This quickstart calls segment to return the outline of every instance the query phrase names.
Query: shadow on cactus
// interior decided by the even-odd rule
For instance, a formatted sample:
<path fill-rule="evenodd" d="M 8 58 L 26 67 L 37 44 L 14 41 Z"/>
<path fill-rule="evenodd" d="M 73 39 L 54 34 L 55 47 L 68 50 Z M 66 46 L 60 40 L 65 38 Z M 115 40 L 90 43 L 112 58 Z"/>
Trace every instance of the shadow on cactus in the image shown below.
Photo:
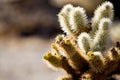
<path fill-rule="evenodd" d="M 55 40 L 55 44 L 54 42 L 52 45 L 51 51 L 47 52 L 43 57 L 44 59 L 54 67 L 65 70 L 67 73 L 67 75 L 60 78 L 60 80 L 117 80 L 112 77 L 112 76 L 116 74 L 120 74 L 120 43 L 118 42 L 116 42 L 116 46 L 112 47 L 114 46 L 108 47 L 110 43 L 109 33 L 109 29 L 113 18 L 114 13 L 113 10 L 113 4 L 107 1 L 100 5 L 96 10 L 92 19 L 91 20 L 89 23 L 84 9 L 80 7 L 73 7 L 71 4 L 65 5 L 58 15 L 60 25 L 62 29 L 66 34 L 67 35 L 58 35 Z"/>

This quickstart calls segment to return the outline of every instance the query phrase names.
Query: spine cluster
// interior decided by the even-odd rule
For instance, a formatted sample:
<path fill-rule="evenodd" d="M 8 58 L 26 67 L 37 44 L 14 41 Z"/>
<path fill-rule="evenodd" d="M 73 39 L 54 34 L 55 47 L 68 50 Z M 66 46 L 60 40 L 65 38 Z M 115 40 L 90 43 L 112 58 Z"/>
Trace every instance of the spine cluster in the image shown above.
<path fill-rule="evenodd" d="M 111 77 L 115 74 L 119 74 L 120 72 L 120 43 L 118 42 L 116 42 L 116 46 L 111 46 L 111 48 L 107 49 L 109 39 L 110 41 L 109 34 L 109 28 L 110 28 L 114 13 L 113 6 L 111 2 L 106 1 L 97 8 L 91 21 L 91 23 L 89 23 L 84 9 L 81 7 L 74 7 L 70 4 L 65 5 L 58 15 L 60 25 L 65 34 L 66 35 L 58 35 L 55 39 L 55 43 L 53 43 L 51 47 L 51 51 L 47 52 L 43 57 L 44 58 L 46 62 L 50 63 L 52 66 L 56 68 L 65 70 L 67 73 L 67 75 L 60 78 L 60 80 L 109 80 L 114 79 Z M 103 54 L 105 53 L 106 55 Z"/>

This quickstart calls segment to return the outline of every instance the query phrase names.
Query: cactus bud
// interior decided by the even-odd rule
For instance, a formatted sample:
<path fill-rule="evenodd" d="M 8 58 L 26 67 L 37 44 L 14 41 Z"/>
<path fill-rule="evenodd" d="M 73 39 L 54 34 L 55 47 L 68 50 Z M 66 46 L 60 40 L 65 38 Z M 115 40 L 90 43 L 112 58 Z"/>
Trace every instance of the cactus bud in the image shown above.
<path fill-rule="evenodd" d="M 90 66 L 92 67 L 93 71 L 98 72 L 99 72 L 103 69 L 104 63 L 104 59 L 101 53 L 102 52 L 93 52 L 91 51 L 87 53 L 87 55 L 89 59 L 91 65 Z"/>

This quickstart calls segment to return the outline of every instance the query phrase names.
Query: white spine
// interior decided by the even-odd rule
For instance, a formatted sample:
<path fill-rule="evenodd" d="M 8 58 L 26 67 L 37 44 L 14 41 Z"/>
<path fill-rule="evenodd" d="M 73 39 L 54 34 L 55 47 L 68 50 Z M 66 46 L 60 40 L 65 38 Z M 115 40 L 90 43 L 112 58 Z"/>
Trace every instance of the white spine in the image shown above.
<path fill-rule="evenodd" d="M 90 34 L 88 34 L 84 32 L 85 33 L 81 33 L 78 37 L 78 44 L 82 52 L 86 54 L 90 49 L 90 45 L 92 44 L 90 44 L 91 40 L 91 37 L 88 35 Z"/>
<path fill-rule="evenodd" d="M 96 10 L 94 14 L 94 16 L 92 20 L 92 26 L 94 32 L 97 28 L 99 23 L 102 18 L 108 18 L 112 20 L 114 15 L 113 8 L 113 4 L 110 2 L 106 1 L 106 2 L 99 6 Z"/>
<path fill-rule="evenodd" d="M 71 27 L 69 21 L 69 15 L 70 11 L 74 8 L 73 7 L 71 4 L 67 4 L 67 6 L 66 4 L 58 15 L 60 25 L 63 31 L 68 35 L 72 34 Z"/>
<path fill-rule="evenodd" d="M 81 32 L 82 27 L 84 27 L 87 23 L 88 22 L 85 10 L 83 8 L 79 7 L 75 7 L 70 13 L 70 23 L 73 31 L 77 33 Z"/>
<path fill-rule="evenodd" d="M 104 51 L 106 47 L 107 43 L 108 32 L 110 24 L 111 24 L 111 20 L 107 18 L 104 18 L 100 20 L 99 28 L 98 29 L 94 37 L 93 42 L 94 42 L 92 48 L 93 51 Z"/>

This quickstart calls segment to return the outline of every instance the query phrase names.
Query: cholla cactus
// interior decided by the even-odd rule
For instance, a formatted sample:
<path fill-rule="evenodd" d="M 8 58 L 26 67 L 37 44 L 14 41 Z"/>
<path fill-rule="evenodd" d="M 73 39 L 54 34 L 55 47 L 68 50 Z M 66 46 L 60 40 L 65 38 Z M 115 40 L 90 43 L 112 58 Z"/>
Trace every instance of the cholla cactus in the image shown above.
<path fill-rule="evenodd" d="M 92 19 L 92 28 L 93 28 L 92 32 L 94 35 L 94 31 L 95 33 L 98 28 L 97 26 L 99 25 L 100 21 L 102 18 L 106 18 L 113 19 L 114 12 L 113 11 L 113 7 L 112 3 L 108 2 L 104 2 L 102 5 L 95 10 L 94 17 Z"/>
<path fill-rule="evenodd" d="M 108 2 L 104 2 L 95 12 L 95 15 L 92 20 L 92 24 L 89 23 L 87 19 L 86 14 L 84 9 L 80 7 L 73 7 L 73 6 L 69 4 L 65 6 L 64 7 L 58 15 L 60 24 L 62 28 L 62 30 L 67 34 L 65 35 L 58 35 L 55 40 L 55 43 L 52 44 L 52 49 L 43 56 L 44 59 L 54 67 L 59 68 L 57 69 L 62 69 L 66 71 L 68 75 L 66 76 L 61 77 L 60 80 L 110 80 L 112 79 L 113 80 L 112 76 L 116 74 L 120 74 L 120 43 L 118 42 L 116 42 L 116 46 L 111 46 L 111 48 L 107 49 L 108 43 L 109 39 L 110 41 L 109 34 L 109 30 L 110 26 L 113 16 L 113 7 L 112 3 Z M 94 35 L 93 33 L 94 31 Z"/>

